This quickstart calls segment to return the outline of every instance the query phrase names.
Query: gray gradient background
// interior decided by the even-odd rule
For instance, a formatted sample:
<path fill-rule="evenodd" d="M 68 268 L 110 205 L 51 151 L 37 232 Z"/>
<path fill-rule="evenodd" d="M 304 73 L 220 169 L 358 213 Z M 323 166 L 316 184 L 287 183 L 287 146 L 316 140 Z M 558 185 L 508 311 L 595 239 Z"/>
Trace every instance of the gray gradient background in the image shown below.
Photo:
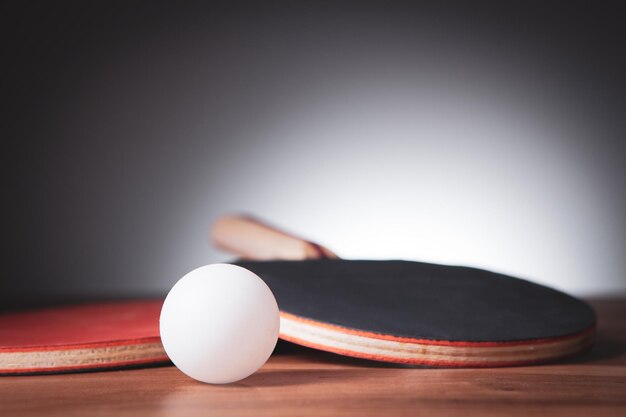
<path fill-rule="evenodd" d="M 517 5 L 502 3 L 443 7 L 382 2 L 210 4 L 33 3 L 3 5 L 2 128 L 4 181 L 1 305 L 25 305 L 39 299 L 132 296 L 164 293 L 185 272 L 203 264 L 230 259 L 208 247 L 207 232 L 212 219 L 225 212 L 250 212 L 326 245 L 346 258 L 398 258 L 477 266 L 516 275 L 581 295 L 626 293 L 625 88 L 625 13 L 614 3 Z"/>

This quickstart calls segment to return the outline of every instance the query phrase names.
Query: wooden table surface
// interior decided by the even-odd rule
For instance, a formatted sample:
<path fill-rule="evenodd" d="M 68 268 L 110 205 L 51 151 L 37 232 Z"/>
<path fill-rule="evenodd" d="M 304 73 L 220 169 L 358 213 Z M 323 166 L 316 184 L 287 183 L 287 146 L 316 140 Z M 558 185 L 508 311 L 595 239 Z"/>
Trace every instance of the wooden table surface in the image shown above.
<path fill-rule="evenodd" d="M 626 300 L 592 300 L 599 317 L 598 345 L 588 354 L 576 360 L 546 365 L 491 369 L 435 369 L 392 366 L 341 357 L 302 348 L 291 348 L 286 352 L 275 354 L 259 372 L 238 383 L 222 386 L 206 385 L 190 379 L 171 366 L 157 368 L 61 375 L 0 377 L 0 416 L 188 416 L 220 416 L 251 415 L 256 416 L 333 415 L 384 416 L 405 415 L 417 416 L 460 415 L 516 415 L 582 416 L 605 415 L 626 416 Z"/>

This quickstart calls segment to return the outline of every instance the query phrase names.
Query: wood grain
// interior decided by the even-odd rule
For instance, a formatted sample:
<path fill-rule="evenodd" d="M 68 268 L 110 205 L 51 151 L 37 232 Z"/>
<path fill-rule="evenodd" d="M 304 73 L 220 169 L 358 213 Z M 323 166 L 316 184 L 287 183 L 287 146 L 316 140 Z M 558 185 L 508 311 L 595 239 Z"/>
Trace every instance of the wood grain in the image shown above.
<path fill-rule="evenodd" d="M 400 416 L 511 415 L 588 416 L 593 415 L 622 416 L 626 414 L 626 300 L 593 300 L 599 319 L 597 346 L 588 354 L 578 359 L 549 365 L 491 369 L 440 369 L 414 368 L 362 361 L 290 346 L 287 352 L 275 354 L 259 372 L 241 382 L 225 386 L 212 386 L 193 381 L 172 367 L 62 375 L 0 377 L 0 415 L 5 416 L 236 416 L 240 415 L 261 416 L 342 416 L 395 415 Z"/>

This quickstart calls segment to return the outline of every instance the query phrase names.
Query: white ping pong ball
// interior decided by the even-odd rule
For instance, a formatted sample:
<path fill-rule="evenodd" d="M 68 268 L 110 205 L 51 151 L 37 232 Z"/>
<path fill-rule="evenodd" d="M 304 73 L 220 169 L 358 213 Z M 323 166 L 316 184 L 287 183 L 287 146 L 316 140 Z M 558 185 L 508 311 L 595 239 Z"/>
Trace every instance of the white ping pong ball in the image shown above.
<path fill-rule="evenodd" d="M 199 381 L 215 384 L 231 383 L 245 378 L 255 372 L 266 362 L 276 345 L 279 331 L 279 310 L 273 294 L 264 281 L 247 269 L 229 264 L 212 264 L 193 270 L 179 280 L 169 292 L 162 307 L 160 319 L 160 336 L 167 355 L 182 372 Z"/>

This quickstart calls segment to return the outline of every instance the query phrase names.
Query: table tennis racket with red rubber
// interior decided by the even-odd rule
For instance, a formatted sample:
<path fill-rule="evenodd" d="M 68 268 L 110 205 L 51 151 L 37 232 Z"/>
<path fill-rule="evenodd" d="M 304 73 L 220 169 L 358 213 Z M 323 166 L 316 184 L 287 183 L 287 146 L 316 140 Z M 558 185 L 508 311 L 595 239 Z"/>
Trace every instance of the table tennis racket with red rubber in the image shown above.
<path fill-rule="evenodd" d="M 229 216 L 217 220 L 211 235 L 215 244 L 248 259 L 236 263 L 258 274 L 268 285 L 276 296 L 281 316 L 280 337 L 296 344 L 348 356 L 387 362 L 446 367 L 492 367 L 541 363 L 578 355 L 588 350 L 593 344 L 596 317 L 591 307 L 582 301 L 553 289 L 513 277 L 473 268 L 403 261 L 369 261 L 332 259 L 324 254 L 332 252 L 315 245 L 248 217 Z M 286 255 L 290 255 L 290 260 L 272 260 Z"/>
<path fill-rule="evenodd" d="M 0 375 L 55 373 L 113 369 L 167 363 L 169 360 L 161 344 L 159 333 L 159 318 L 163 300 L 146 300 L 83 304 L 14 313 L 0 313 Z M 279 256 L 286 258 L 301 255 L 307 257 L 321 256 L 332 257 L 333 253 L 311 243 L 302 246 L 303 240 L 292 238 L 293 247 L 285 244 L 287 234 L 281 233 L 272 233 L 264 229 L 262 235 L 267 238 L 278 240 L 278 244 L 272 244 L 267 247 L 287 249 Z M 253 221 L 240 223 L 236 221 L 228 223 L 236 229 L 243 224 L 243 233 L 249 233 L 257 224 Z M 252 240 L 251 251 L 258 256 L 259 248 L 254 246 L 256 240 Z"/>
<path fill-rule="evenodd" d="M 0 314 L 0 375 L 55 373 L 110 369 L 167 363 L 169 360 L 161 344 L 159 333 L 159 317 L 163 299 L 134 301 L 102 302 L 50 308 L 29 311 Z"/>

